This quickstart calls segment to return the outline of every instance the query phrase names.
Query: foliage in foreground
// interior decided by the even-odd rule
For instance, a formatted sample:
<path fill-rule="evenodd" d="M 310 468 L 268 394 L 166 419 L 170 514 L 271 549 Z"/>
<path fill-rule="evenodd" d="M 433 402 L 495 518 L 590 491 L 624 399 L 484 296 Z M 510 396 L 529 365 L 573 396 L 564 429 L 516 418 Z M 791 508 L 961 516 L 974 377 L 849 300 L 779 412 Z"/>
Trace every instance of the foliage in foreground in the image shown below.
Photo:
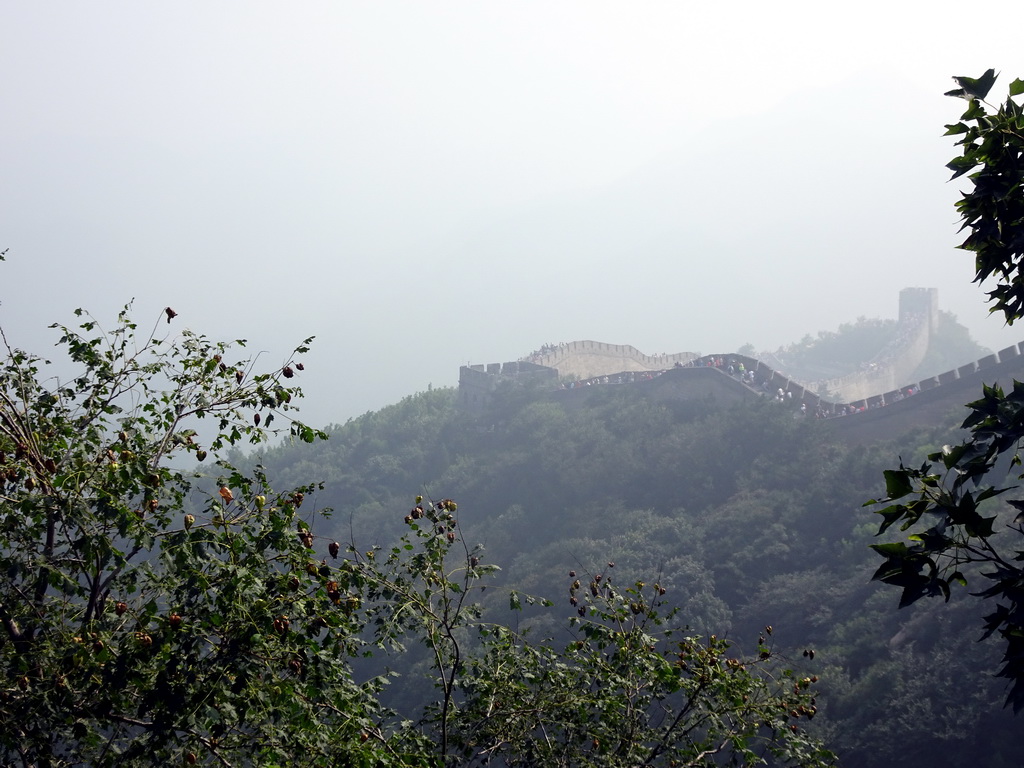
<path fill-rule="evenodd" d="M 412 532 L 391 550 L 381 570 L 372 551 L 367 559 L 352 553 L 377 605 L 382 641 L 416 636 L 428 646 L 440 701 L 429 707 L 425 721 L 449 763 L 470 766 L 496 763 L 504 766 L 651 765 L 758 765 L 769 759 L 784 765 L 829 765 L 834 757 L 804 730 L 815 714 L 814 677 L 801 677 L 781 664 L 768 628 L 752 658 L 746 658 L 722 638 L 694 636 L 665 605 L 665 587 L 637 582 L 624 590 L 613 583 L 610 562 L 603 573 L 569 573 L 568 600 L 574 612 L 569 621 L 573 638 L 561 651 L 500 624 L 481 621 L 479 607 L 465 598 L 495 567 L 480 564 L 480 552 L 464 547 L 451 501 L 416 506 L 405 520 Z M 539 601 L 513 592 L 510 601 L 513 611 Z"/>
<path fill-rule="evenodd" d="M 9 347 L 0 374 L 0 660 L 7 674 L 0 688 L 0 760 L 21 766 L 196 764 L 223 765 L 476 765 L 499 757 L 510 765 L 678 765 L 757 764 L 772 756 L 782 764 L 825 765 L 832 760 L 801 725 L 815 713 L 811 678 L 788 673 L 768 641 L 746 660 L 718 638 L 701 639 L 673 625 L 661 602 L 663 588 L 638 584 L 622 591 L 600 574 L 571 582 L 575 639 L 562 653 L 500 625 L 484 624 L 471 597 L 494 570 L 462 542 L 454 501 L 419 502 L 406 518 L 409 535 L 392 549 L 362 551 L 319 536 L 327 510 L 312 509 L 314 484 L 274 493 L 262 467 L 244 473 L 215 457 L 239 441 L 263 442 L 275 421 L 306 442 L 324 435 L 288 417 L 299 391 L 290 382 L 304 367 L 292 357 L 272 372 L 257 372 L 250 361 L 233 359 L 238 349 L 185 331 L 175 338 L 141 337 L 125 311 L 109 333 L 87 318 L 77 329 L 59 328 L 75 373 L 66 382 L 42 378 L 43 360 Z M 384 679 L 358 679 L 352 661 L 371 650 L 385 653 L 411 640 L 427 647 L 436 702 L 412 720 L 388 711 L 378 701 Z M 213 474 L 184 472 L 176 467 L 208 458 Z"/>
<path fill-rule="evenodd" d="M 960 445 L 932 453 L 919 468 L 903 466 L 885 472 L 886 496 L 867 504 L 883 503 L 880 535 L 899 522 L 901 531 L 911 531 L 906 540 L 873 545 L 884 560 L 873 577 L 902 589 L 901 608 L 925 596 L 941 595 L 949 601 L 952 586 L 965 586 L 979 568 L 986 587 L 975 595 L 995 602 L 995 609 L 984 618 L 984 638 L 996 633 L 1005 644 L 1000 676 L 1009 679 L 1008 703 L 1016 714 L 1024 707 L 1024 515 L 1001 524 L 993 500 L 1013 489 L 1004 485 L 1007 472 L 1021 465 L 1020 449 L 1024 434 L 1024 384 L 1016 381 L 1008 394 L 998 387 L 985 387 L 980 399 L 968 405 L 970 413 L 961 425 L 971 433 Z M 997 77 L 990 69 L 981 78 L 954 77 L 960 87 L 946 94 L 967 100 L 969 106 L 956 124 L 947 126 L 947 135 L 958 136 L 962 154 L 948 164 L 956 179 L 967 173 L 971 186 L 956 205 L 969 236 L 960 247 L 975 253 L 976 283 L 994 277 L 998 285 L 989 294 L 993 312 L 1002 312 L 1008 324 L 1024 316 L 1024 284 L 1021 272 L 1024 249 L 1024 111 L 1013 99 L 1024 92 L 1024 80 L 1012 81 L 1006 102 L 988 112 L 984 101 Z M 1024 511 L 1024 500 L 1010 499 L 1008 505 L 1019 512 Z"/>
<path fill-rule="evenodd" d="M 0 372 L 0 584 L 0 657 L 7 673 L 0 697 L 0 751 L 4 763 L 29 765 L 233 762 L 245 754 L 262 765 L 304 754 L 343 755 L 377 717 L 372 690 L 355 685 L 344 666 L 354 640 L 352 621 L 341 611 L 327 611 L 300 508 L 309 486 L 274 495 L 260 471 L 247 478 L 223 465 L 219 477 L 192 476 L 171 467 L 246 438 L 257 443 L 267 435 L 258 425 L 284 420 L 299 389 L 285 384 L 303 366 L 290 360 L 273 373 L 256 373 L 246 361 L 227 360 L 233 350 L 186 331 L 174 340 L 151 337 L 139 342 L 134 325 L 123 312 L 113 332 L 103 334 L 92 319 L 76 330 L 61 328 L 61 341 L 77 371 L 69 382 L 41 380 L 42 360 L 11 348 Z M 297 421 L 289 424 L 293 434 L 310 441 L 317 434 Z M 208 443 L 195 428 L 212 421 Z"/>

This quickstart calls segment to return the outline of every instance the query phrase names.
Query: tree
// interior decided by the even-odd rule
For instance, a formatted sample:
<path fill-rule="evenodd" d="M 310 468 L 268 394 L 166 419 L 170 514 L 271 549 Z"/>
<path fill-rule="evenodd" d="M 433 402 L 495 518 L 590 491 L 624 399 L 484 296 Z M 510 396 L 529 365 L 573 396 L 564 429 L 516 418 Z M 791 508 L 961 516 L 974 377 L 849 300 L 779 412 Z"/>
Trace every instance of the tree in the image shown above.
<path fill-rule="evenodd" d="M 919 468 L 903 466 L 885 472 L 886 496 L 867 504 L 886 504 L 876 512 L 882 516 L 879 535 L 898 523 L 900 531 L 909 532 L 905 540 L 872 545 L 884 559 L 873 578 L 902 588 L 901 607 L 927 596 L 942 595 L 948 602 L 954 585 L 965 586 L 979 572 L 987 587 L 974 595 L 995 602 L 995 609 L 984 618 L 984 638 L 997 633 L 1006 647 L 999 675 L 1009 680 L 1008 704 L 1018 713 L 1024 706 L 1024 513 L 1001 522 L 994 500 L 1002 496 L 1013 511 L 1024 512 L 1024 501 L 1004 497 L 1013 488 L 1004 484 L 1008 471 L 1021 465 L 1020 449 L 1024 438 L 1024 384 L 1015 381 L 1010 392 L 986 385 L 980 399 L 967 405 L 971 411 L 961 426 L 971 433 L 960 445 L 932 453 Z M 947 126 L 946 135 L 960 136 L 961 155 L 948 164 L 954 179 L 969 173 L 970 188 L 956 204 L 969 235 L 960 247 L 976 254 L 976 283 L 995 277 L 997 285 L 989 294 L 993 312 L 1002 311 L 1008 324 L 1024 316 L 1024 112 L 1013 98 L 1024 93 L 1024 80 L 1013 80 L 1005 103 L 996 108 L 984 101 L 997 77 L 992 69 L 979 78 L 954 77 L 960 87 L 946 94 L 967 100 L 969 106 L 956 124 Z"/>
<path fill-rule="evenodd" d="M 801 676 L 781 666 L 772 641 L 762 636 L 757 652 L 745 657 L 716 635 L 702 639 L 674 622 L 674 613 L 664 611 L 662 586 L 638 582 L 623 590 L 599 574 L 588 575 L 586 588 L 570 573 L 570 599 L 579 613 L 571 619 L 575 636 L 560 652 L 548 644 L 535 644 L 501 626 L 490 631 L 484 652 L 473 659 L 465 706 L 458 723 L 464 757 L 469 765 L 484 764 L 497 755 L 503 764 L 512 767 L 598 765 L 621 766 L 656 765 L 675 766 L 758 765 L 770 757 L 784 765 L 832 765 L 835 757 L 804 729 L 817 710 L 812 688 L 817 676 Z"/>
<path fill-rule="evenodd" d="M 479 766 L 493 762 L 507 766 L 678 766 L 757 765 L 772 757 L 779 765 L 828 766 L 836 760 L 804 726 L 817 713 L 813 675 L 800 675 L 785 666 L 768 627 L 749 659 L 716 636 L 701 639 L 676 622 L 675 612 L 665 605 L 666 588 L 640 581 L 623 590 L 612 583 L 610 562 L 602 573 L 569 573 L 570 628 L 574 638 L 561 650 L 550 641 L 532 642 L 527 635 L 485 619 L 469 594 L 487 588 L 486 578 L 498 569 L 481 561 L 482 550 L 464 545 L 453 500 L 429 503 L 420 499 L 404 520 L 411 532 L 386 552 L 351 549 L 351 573 L 365 586 L 376 617 L 377 643 L 388 644 L 410 635 L 426 645 L 439 700 L 428 706 L 422 721 L 444 765 Z M 509 605 L 516 612 L 526 605 L 551 606 L 551 602 L 513 593 Z"/>
<path fill-rule="evenodd" d="M 988 295 L 994 304 L 990 312 L 1002 311 L 1007 323 L 1011 324 L 1024 314 L 1024 281 L 1021 270 L 1024 257 L 1024 192 L 1020 186 L 1024 175 L 1024 111 L 1012 98 L 1024 92 L 1024 81 L 1017 79 L 1010 83 L 1007 100 L 991 112 L 985 111 L 984 101 L 997 77 L 991 69 L 979 78 L 954 77 L 960 87 L 945 94 L 967 100 L 969 105 L 958 123 L 947 126 L 946 135 L 963 136 L 957 143 L 963 152 L 946 166 L 953 171 L 953 180 L 968 173 L 972 187 L 956 205 L 963 222 L 962 229 L 970 229 L 970 234 L 960 247 L 975 253 L 976 274 L 975 281 L 980 283 L 994 276 L 998 284 Z"/>
<path fill-rule="evenodd" d="M 169 337 L 139 336 L 126 308 L 108 333 L 79 309 L 79 328 L 60 327 L 60 343 L 76 370 L 67 381 L 43 377 L 44 360 L 9 346 L 0 373 L 0 657 L 6 673 L 0 687 L 0 763 L 25 766 L 194 764 L 367 765 L 395 756 L 375 694 L 376 683 L 357 684 L 346 661 L 360 646 L 358 621 L 324 575 L 327 544 L 313 535 L 321 511 L 302 506 L 313 485 L 274 494 L 260 467 L 246 475 L 218 459 L 207 473 L 175 469 L 242 441 L 263 442 L 275 422 L 308 442 L 323 434 L 289 417 L 300 391 L 292 383 L 309 340 L 275 371 L 258 372 L 251 361 L 233 357 L 244 342 L 214 343 L 189 331 Z"/>

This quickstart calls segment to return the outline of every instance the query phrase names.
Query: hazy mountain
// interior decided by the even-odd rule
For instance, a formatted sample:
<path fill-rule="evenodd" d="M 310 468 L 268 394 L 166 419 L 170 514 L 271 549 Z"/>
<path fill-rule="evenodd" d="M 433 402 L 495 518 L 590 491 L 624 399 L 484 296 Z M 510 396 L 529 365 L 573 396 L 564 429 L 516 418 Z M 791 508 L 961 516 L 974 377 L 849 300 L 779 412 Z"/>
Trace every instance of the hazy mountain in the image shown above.
<path fill-rule="evenodd" d="M 895 442 L 866 448 L 846 446 L 826 421 L 795 417 L 792 410 L 768 400 L 727 407 L 708 399 L 692 402 L 658 401 L 641 386 L 624 385 L 595 392 L 582 407 L 568 408 L 547 388 L 513 388 L 500 393 L 480 419 L 458 411 L 454 389 L 426 391 L 333 428 L 326 444 L 279 446 L 263 458 L 279 485 L 313 479 L 327 482 L 317 502 L 336 509 L 330 528 L 315 533 L 363 545 L 396 541 L 413 495 L 456 498 L 466 540 L 485 544 L 489 558 L 502 567 L 505 585 L 555 599 L 556 608 L 528 616 L 538 632 L 553 632 L 569 607 L 563 601 L 565 574 L 572 569 L 596 572 L 614 561 L 618 581 L 655 579 L 666 587 L 694 631 L 726 635 L 746 647 L 770 623 L 777 639 L 798 657 L 802 648 L 814 649 L 823 685 L 818 726 L 850 766 L 902 765 L 909 750 L 921 764 L 952 767 L 973 759 L 987 765 L 1020 764 L 1024 751 L 1002 706 L 1003 686 L 983 672 L 995 668 L 996 648 L 976 641 L 977 607 L 954 600 L 953 606 L 921 605 L 898 612 L 898 594 L 869 581 L 878 558 L 868 549 L 878 522 L 861 504 L 884 490 L 881 472 L 900 457 L 913 462 L 950 437 L 956 414 L 946 424 L 926 425 Z M 887 324 L 862 320 L 791 348 L 822 364 L 825 350 L 848 352 L 874 333 L 881 340 Z M 945 316 L 931 366 L 983 353 L 950 316 Z M 392 691 L 398 703 L 418 694 L 398 682 Z M 489 610 L 503 612 L 507 598 L 494 593 Z"/>

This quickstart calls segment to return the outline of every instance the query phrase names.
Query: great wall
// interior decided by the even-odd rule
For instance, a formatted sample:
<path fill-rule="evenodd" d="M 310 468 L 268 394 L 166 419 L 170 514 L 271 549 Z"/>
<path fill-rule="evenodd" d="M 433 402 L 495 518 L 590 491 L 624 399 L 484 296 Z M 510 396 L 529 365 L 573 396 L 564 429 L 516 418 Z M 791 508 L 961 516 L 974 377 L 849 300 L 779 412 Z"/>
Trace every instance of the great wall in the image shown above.
<path fill-rule="evenodd" d="M 801 382 L 769 365 L 762 356 L 757 358 L 737 353 L 647 355 L 631 346 L 579 341 L 552 346 L 530 359 L 484 365 L 469 365 L 460 367 L 459 405 L 468 412 L 481 414 L 499 386 L 533 381 L 548 387 L 567 405 L 578 405 L 605 384 L 641 383 L 654 397 L 676 399 L 711 398 L 726 402 L 753 397 L 776 397 L 800 412 L 829 418 L 846 438 L 860 442 L 896 436 L 910 428 L 944 419 L 956 408 L 980 395 L 982 384 L 1010 386 L 1013 380 L 1024 378 L 1024 342 L 937 375 L 916 381 L 910 378 L 925 356 L 938 319 L 937 289 L 907 288 L 900 292 L 899 320 L 894 340 L 860 371 L 845 376 Z M 820 392 L 834 394 L 827 400 Z"/>

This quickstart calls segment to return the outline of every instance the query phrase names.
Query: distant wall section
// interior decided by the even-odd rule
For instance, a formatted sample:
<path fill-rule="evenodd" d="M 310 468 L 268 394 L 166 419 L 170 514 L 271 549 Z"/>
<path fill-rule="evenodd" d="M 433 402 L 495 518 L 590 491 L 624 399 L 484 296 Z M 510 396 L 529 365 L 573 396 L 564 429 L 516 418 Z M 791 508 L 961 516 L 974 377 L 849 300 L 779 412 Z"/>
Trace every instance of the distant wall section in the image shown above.
<path fill-rule="evenodd" d="M 530 359 L 534 363 L 555 369 L 561 377 L 573 376 L 582 379 L 631 371 L 640 372 L 664 370 L 679 364 L 686 365 L 700 355 L 690 352 L 659 355 L 649 355 L 641 352 L 631 345 L 610 344 L 588 340 L 560 344 L 549 352 Z"/>
<path fill-rule="evenodd" d="M 977 394 L 980 384 L 997 382 L 1009 389 L 1014 379 L 1024 379 L 1024 341 L 975 361 L 922 380 L 904 379 L 899 386 L 838 402 L 828 400 L 757 359 L 736 353 L 700 357 L 662 371 L 635 373 L 626 371 L 594 377 L 574 385 L 559 384 L 558 373 L 555 369 L 525 361 L 468 366 L 460 368 L 459 404 L 472 413 L 482 413 L 495 389 L 506 383 L 538 381 L 566 404 L 578 407 L 592 396 L 615 385 L 656 387 L 659 399 L 715 399 L 725 402 L 745 397 L 770 397 L 810 416 L 832 419 L 838 434 L 851 441 L 862 443 L 897 436 L 907 429 L 921 423 L 937 423 L 951 408 L 962 404 Z M 748 374 L 746 380 L 739 371 L 740 363 Z"/>
<path fill-rule="evenodd" d="M 856 404 L 868 408 L 851 417 L 836 419 L 833 423 L 838 435 L 851 442 L 864 444 L 883 439 L 892 439 L 921 424 L 943 424 L 954 411 L 960 413 L 954 418 L 958 422 L 968 413 L 962 405 L 979 397 L 982 385 L 999 385 L 1008 391 L 1017 380 L 1024 380 L 1024 340 L 1020 344 L 1011 346 L 975 361 L 904 387 L 903 392 L 912 391 L 916 393 L 911 397 L 903 397 L 900 391 L 883 393 Z M 874 405 L 894 406 L 880 408 Z"/>
<path fill-rule="evenodd" d="M 808 383 L 813 388 L 828 393 L 838 400 L 850 402 L 868 398 L 876 394 L 893 390 L 910 381 L 913 374 L 924 359 L 930 345 L 932 336 L 937 331 L 939 315 L 937 288 L 905 288 L 899 294 L 899 317 L 896 337 L 867 365 L 866 369 L 845 376 Z"/>
<path fill-rule="evenodd" d="M 937 288 L 907 288 L 900 292 L 900 311 L 897 335 L 864 371 L 825 381 L 801 383 L 764 361 L 736 353 L 703 356 L 693 353 L 646 355 L 633 347 L 586 340 L 560 344 L 522 361 L 460 367 L 459 405 L 467 411 L 481 414 L 496 389 L 507 383 L 538 382 L 555 392 L 561 377 L 574 377 L 575 384 L 561 384 L 564 396 L 580 403 L 605 385 L 650 381 L 653 377 L 673 388 L 672 397 L 702 397 L 728 386 L 730 395 L 771 397 L 818 417 L 853 416 L 855 422 L 886 420 L 887 416 L 874 413 L 880 409 L 891 415 L 908 411 L 910 399 L 919 404 L 944 401 L 944 394 L 965 392 L 965 386 L 993 374 L 1014 375 L 1024 370 L 1024 342 L 936 376 L 917 381 L 913 377 L 925 355 L 939 321 Z M 941 387 L 946 393 L 918 397 Z M 831 396 L 821 397 L 822 384 Z M 892 410 L 883 407 L 897 404 L 901 407 Z M 893 419 L 894 430 L 899 419 Z"/>

